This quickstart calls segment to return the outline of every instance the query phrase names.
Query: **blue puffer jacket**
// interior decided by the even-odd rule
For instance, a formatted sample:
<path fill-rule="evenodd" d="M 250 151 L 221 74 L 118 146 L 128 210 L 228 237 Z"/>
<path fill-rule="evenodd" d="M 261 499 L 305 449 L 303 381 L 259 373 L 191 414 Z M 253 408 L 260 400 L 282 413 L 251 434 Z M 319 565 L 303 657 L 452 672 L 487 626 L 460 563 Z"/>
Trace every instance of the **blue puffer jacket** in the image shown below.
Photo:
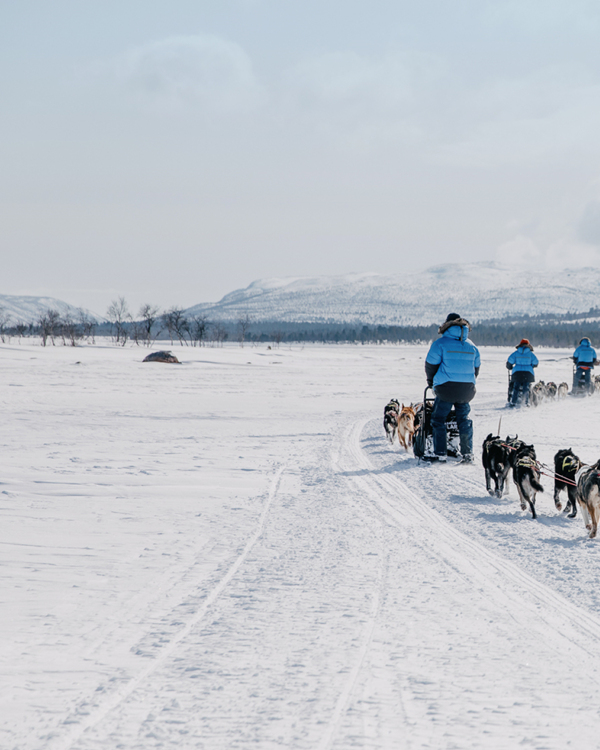
<path fill-rule="evenodd" d="M 573 358 L 576 364 L 593 365 L 596 359 L 596 352 L 592 346 L 588 338 L 584 338 L 573 354 Z"/>
<path fill-rule="evenodd" d="M 475 384 L 476 380 L 476 371 L 480 366 L 480 355 L 478 349 L 468 338 L 468 325 L 451 325 L 443 333 L 431 346 L 426 358 L 426 365 L 439 365 L 433 379 L 434 388 L 448 382 L 470 383 Z"/>
<path fill-rule="evenodd" d="M 536 356 L 529 346 L 520 346 L 508 357 L 507 364 L 514 366 L 511 368 L 513 373 L 520 372 L 527 372 L 533 375 L 534 373 L 533 368 L 537 366 L 539 362 Z"/>

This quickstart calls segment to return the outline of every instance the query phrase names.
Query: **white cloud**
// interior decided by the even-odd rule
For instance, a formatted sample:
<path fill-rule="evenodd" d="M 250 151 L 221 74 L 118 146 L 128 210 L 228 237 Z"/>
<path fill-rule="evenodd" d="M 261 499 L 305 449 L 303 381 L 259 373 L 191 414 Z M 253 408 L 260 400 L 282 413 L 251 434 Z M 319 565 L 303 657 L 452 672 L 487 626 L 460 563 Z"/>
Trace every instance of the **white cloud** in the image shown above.
<path fill-rule="evenodd" d="M 497 259 L 502 262 L 512 265 L 518 265 L 533 266 L 542 262 L 544 258 L 544 254 L 538 246 L 531 238 L 522 235 L 518 235 L 499 247 L 497 253 Z"/>
<path fill-rule="evenodd" d="M 306 58 L 285 72 L 283 78 L 284 92 L 282 97 L 285 108 L 290 116 L 300 118 L 305 125 L 330 134 L 340 141 L 354 145 L 361 142 L 365 145 L 396 143 L 411 146 L 421 141 L 426 135 L 420 113 L 429 106 L 432 99 L 443 98 L 444 66 L 438 58 L 424 54 L 396 52 L 377 56 L 360 55 L 354 52 L 332 52 Z"/>
<path fill-rule="evenodd" d="M 195 35 L 171 37 L 135 48 L 117 58 L 114 64 L 114 70 L 119 80 L 144 101 L 161 106 L 176 107 L 195 107 L 213 112 L 229 113 L 249 109 L 262 100 L 263 92 L 255 76 L 250 58 L 239 44 L 214 36 Z"/>
<path fill-rule="evenodd" d="M 553 269 L 557 270 L 572 267 L 596 266 L 600 260 L 600 250 L 573 238 L 564 237 L 545 245 L 529 237 L 519 234 L 509 241 L 500 245 L 497 250 L 496 258 L 499 262 L 521 267 L 533 271 L 537 269 Z"/>
<path fill-rule="evenodd" d="M 600 248 L 600 200 L 592 200 L 585 207 L 578 225 L 577 230 L 578 238 L 582 241 Z"/>

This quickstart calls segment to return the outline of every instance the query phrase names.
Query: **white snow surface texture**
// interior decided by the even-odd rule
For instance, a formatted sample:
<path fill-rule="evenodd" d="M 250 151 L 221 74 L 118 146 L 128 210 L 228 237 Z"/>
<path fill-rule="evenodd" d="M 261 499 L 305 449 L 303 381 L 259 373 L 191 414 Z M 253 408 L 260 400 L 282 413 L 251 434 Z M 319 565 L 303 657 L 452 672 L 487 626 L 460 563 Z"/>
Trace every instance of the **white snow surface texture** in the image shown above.
<path fill-rule="evenodd" d="M 454 311 L 473 322 L 512 315 L 584 312 L 597 307 L 600 290 L 600 268 L 586 268 L 559 270 L 536 269 L 534 273 L 521 267 L 504 265 L 493 262 L 440 265 L 419 273 L 382 275 L 374 273 L 256 280 L 246 288 L 229 293 L 219 303 L 196 305 L 188 310 L 193 314 L 204 314 L 214 320 L 235 321 L 248 314 L 254 322 L 274 321 L 291 323 L 421 325 L 443 322 L 450 311 Z"/>
<path fill-rule="evenodd" d="M 7 750 L 68 750 L 173 748 L 303 750 L 458 748 L 596 748 L 600 746 L 600 540 L 588 540 L 580 515 L 572 520 L 554 508 L 551 479 L 543 478 L 546 492 L 538 496 L 538 521 L 521 511 L 514 486 L 502 500 L 487 496 L 479 456 L 475 466 L 425 466 L 384 439 L 381 413 L 390 396 L 408 402 L 422 398 L 424 347 L 360 346 L 267 348 L 177 349 L 183 365 L 142 364 L 142 349 L 108 347 L 52 348 L 0 345 L 0 375 L 3 419 L 1 476 L 0 747 Z M 534 443 L 541 461 L 550 464 L 557 448 L 572 447 L 586 462 L 597 460 L 600 397 L 544 404 L 536 410 L 505 411 L 507 350 L 486 348 L 472 413 L 477 447 L 502 417 L 502 430 Z M 541 350 L 538 376 L 559 382 L 571 376 L 566 351 Z"/>

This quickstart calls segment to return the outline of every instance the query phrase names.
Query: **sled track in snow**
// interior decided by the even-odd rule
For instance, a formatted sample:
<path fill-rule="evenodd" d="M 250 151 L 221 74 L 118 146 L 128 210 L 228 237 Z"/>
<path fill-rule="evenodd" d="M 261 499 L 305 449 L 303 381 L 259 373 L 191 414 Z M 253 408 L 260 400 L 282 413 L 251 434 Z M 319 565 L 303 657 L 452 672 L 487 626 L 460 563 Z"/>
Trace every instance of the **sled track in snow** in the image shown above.
<path fill-rule="evenodd" d="M 44 747 L 48 750 L 68 750 L 74 746 L 86 731 L 97 725 L 105 717 L 121 704 L 161 666 L 180 644 L 203 619 L 243 564 L 252 548 L 263 534 L 269 512 L 279 488 L 284 468 L 283 466 L 277 469 L 271 481 L 267 497 L 260 515 L 257 528 L 245 545 L 242 551 L 230 566 L 225 574 L 207 594 L 201 606 L 183 627 L 149 664 L 114 692 L 99 706 L 86 716 L 65 734 L 61 734 L 61 726 L 46 737 L 47 741 Z M 74 712 L 78 717 L 77 707 Z"/>
<path fill-rule="evenodd" d="M 343 438 L 340 463 L 348 470 L 362 471 L 351 478 L 365 494 L 366 499 L 392 524 L 419 523 L 431 530 L 432 548 L 481 589 L 510 609 L 516 619 L 539 631 L 542 637 L 556 649 L 578 648 L 585 652 L 597 651 L 600 644 L 600 620 L 585 610 L 572 604 L 562 596 L 530 576 L 513 563 L 501 557 L 459 531 L 409 489 L 392 473 L 377 471 L 360 445 L 360 436 L 369 418 L 356 422 L 348 428 Z M 594 675 L 594 680 L 600 684 L 600 676 Z M 580 646 L 584 635 L 585 649 Z"/>
<path fill-rule="evenodd" d="M 383 594 L 384 574 L 387 564 L 387 556 L 382 556 L 378 574 L 378 584 L 371 601 L 369 617 L 364 629 L 358 655 L 337 701 L 326 731 L 315 750 L 329 750 L 332 746 L 341 727 L 348 708 L 366 657 L 370 648 Z M 334 447 L 332 459 L 332 468 L 340 473 L 344 470 L 341 465 L 343 445 Z"/>
<path fill-rule="evenodd" d="M 364 662 L 370 647 L 381 601 L 381 588 L 383 579 L 381 568 L 379 585 L 371 603 L 369 620 L 366 626 L 358 656 L 345 685 L 337 701 L 326 732 L 321 741 L 317 746 L 315 750 L 328 750 L 332 745 L 340 728 L 349 705 L 355 687 Z"/>

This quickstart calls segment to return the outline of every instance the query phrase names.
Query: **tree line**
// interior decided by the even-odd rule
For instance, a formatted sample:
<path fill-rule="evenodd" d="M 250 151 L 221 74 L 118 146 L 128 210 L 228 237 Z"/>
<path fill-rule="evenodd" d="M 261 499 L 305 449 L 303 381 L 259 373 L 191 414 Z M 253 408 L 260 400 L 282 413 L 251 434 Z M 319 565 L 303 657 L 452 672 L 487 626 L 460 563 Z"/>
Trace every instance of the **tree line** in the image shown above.
<path fill-rule="evenodd" d="M 209 321 L 205 315 L 190 315 L 182 308 L 176 306 L 163 311 L 156 305 L 147 303 L 141 306 L 136 317 L 131 313 L 127 302 L 122 296 L 111 302 L 106 312 L 107 322 L 100 323 L 82 309 L 62 313 L 55 309 L 46 309 L 41 311 L 34 322 L 26 323 L 21 320 L 13 320 L 5 308 L 0 306 L 0 341 L 6 343 L 12 337 L 36 336 L 41 338 L 42 346 L 61 344 L 75 346 L 84 339 L 94 344 L 96 336 L 109 336 L 116 345 L 123 346 L 129 341 L 137 345 L 150 347 L 158 340 L 170 340 L 171 345 L 178 342 L 182 346 L 203 346 L 208 344 L 220 346 L 231 337 L 235 337 L 242 347 L 246 340 L 251 320 L 248 315 L 241 316 L 234 328 L 219 321 Z"/>
<path fill-rule="evenodd" d="M 41 312 L 34 323 L 13 321 L 5 309 L 0 306 L 0 340 L 4 343 L 12 337 L 39 336 L 43 346 L 59 343 L 75 346 L 83 339 L 95 344 L 95 336 L 109 336 L 116 345 L 124 346 L 128 342 L 148 347 L 159 341 L 169 340 L 172 345 L 178 343 L 182 346 L 222 346 L 226 340 L 237 341 L 241 347 L 246 343 L 269 343 L 275 348 L 282 343 L 353 343 L 373 344 L 429 343 L 437 337 L 437 325 L 411 326 L 285 323 L 276 321 L 255 323 L 247 313 L 228 323 L 210 320 L 203 314 L 190 315 L 183 308 L 175 306 L 163 311 L 155 304 L 142 304 L 136 316 L 131 313 L 125 298 L 119 297 L 108 306 L 106 314 L 107 322 L 99 323 L 82 309 L 65 313 L 50 308 Z M 592 309 L 585 313 L 512 317 L 483 321 L 473 325 L 471 337 L 478 345 L 515 346 L 521 338 L 528 338 L 534 346 L 565 347 L 576 346 L 585 335 L 600 346 L 600 309 Z"/>
<path fill-rule="evenodd" d="M 64 345 L 76 346 L 83 338 L 94 344 L 97 327 L 97 323 L 95 319 L 82 309 L 62 313 L 55 309 L 47 309 L 40 312 L 35 322 L 27 323 L 19 319 L 13 321 L 10 315 L 4 308 L 0 306 L 0 342 L 5 343 L 10 342 L 11 337 L 19 338 L 37 336 L 41 338 L 42 345 L 46 346 L 49 342 L 54 346 L 58 340 Z"/>

